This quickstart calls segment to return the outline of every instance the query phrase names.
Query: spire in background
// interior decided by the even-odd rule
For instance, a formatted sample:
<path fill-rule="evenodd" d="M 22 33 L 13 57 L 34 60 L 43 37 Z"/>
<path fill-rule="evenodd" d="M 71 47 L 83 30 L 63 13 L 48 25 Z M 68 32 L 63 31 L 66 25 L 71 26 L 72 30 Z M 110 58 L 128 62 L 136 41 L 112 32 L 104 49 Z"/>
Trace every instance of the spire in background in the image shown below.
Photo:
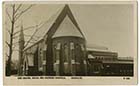
<path fill-rule="evenodd" d="M 21 31 L 20 29 L 19 40 L 19 64 L 18 71 L 18 75 L 22 75 L 22 71 L 23 67 L 22 64 L 23 66 L 23 55 L 24 43 L 25 43 L 24 38 L 23 25 L 21 22 L 21 29 L 20 27 Z"/>
<path fill-rule="evenodd" d="M 23 28 L 23 24 L 21 22 L 21 26 L 20 30 L 21 28 L 19 38 L 19 42 L 23 42 L 23 45 L 25 41 L 24 40 L 24 35 Z"/>
<path fill-rule="evenodd" d="M 25 46 L 24 45 L 25 41 L 24 38 L 23 25 L 24 24 L 21 24 L 19 37 L 19 42 L 20 46 Z M 21 47 L 23 48 L 25 47 Z"/>

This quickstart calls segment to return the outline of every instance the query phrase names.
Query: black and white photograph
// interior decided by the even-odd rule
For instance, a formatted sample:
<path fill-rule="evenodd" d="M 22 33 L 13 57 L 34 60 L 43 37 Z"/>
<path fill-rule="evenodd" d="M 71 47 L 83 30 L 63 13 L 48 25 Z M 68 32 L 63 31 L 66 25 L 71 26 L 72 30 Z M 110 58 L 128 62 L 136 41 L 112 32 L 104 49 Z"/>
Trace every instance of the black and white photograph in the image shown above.
<path fill-rule="evenodd" d="M 3 2 L 3 33 L 4 37 L 3 41 L 4 53 L 4 76 L 7 78 L 13 77 L 16 79 L 15 77 L 63 77 L 70 77 L 81 78 L 88 77 L 96 79 L 95 77 L 107 78 L 108 76 L 112 80 L 116 77 L 122 80 L 128 79 L 127 81 L 128 83 L 129 79 L 137 82 L 137 80 L 133 80 L 137 78 L 137 19 L 137 2 L 122 2 L 104 3 L 106 2 L 98 3 L 78 3 L 57 3 L 41 3 L 41 0 L 40 3 L 36 2 Z"/>

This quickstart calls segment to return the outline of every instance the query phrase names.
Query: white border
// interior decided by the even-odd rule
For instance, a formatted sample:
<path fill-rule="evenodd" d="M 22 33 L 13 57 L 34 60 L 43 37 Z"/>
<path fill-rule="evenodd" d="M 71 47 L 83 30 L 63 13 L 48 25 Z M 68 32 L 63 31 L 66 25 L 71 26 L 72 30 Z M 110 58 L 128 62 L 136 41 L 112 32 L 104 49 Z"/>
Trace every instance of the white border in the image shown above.
<path fill-rule="evenodd" d="M 2 36 L 2 32 L 4 32 L 2 31 L 2 9 L 0 9 L 1 19 L 0 23 L 1 23 L 0 39 L 1 41 L 0 41 L 1 43 L 0 43 L 1 50 L 0 51 L 1 54 L 0 54 L 0 58 L 1 60 L 0 60 L 1 62 L 0 62 L 0 86 L 2 86 L 3 85 L 3 70 L 2 69 L 3 69 L 3 49 L 2 49 L 4 47 L 2 46 L 3 43 L 2 41 L 3 41 L 3 36 Z M 113 1 L 132 1 L 132 0 L 113 0 Z M 140 14 L 139 11 L 140 11 L 140 6 L 138 5 L 138 8 L 139 8 L 138 10 L 138 14 Z M 1 4 L 0 5 L 2 7 L 2 1 L 5 1 L 5 0 L 2 0 L 0 1 Z M 87 1 L 99 1 L 99 0 L 87 0 Z M 138 35 L 138 43 L 140 43 L 139 37 L 140 38 L 139 35 Z M 20 83 L 20 81 L 17 82 L 17 83 L 24 84 L 24 83 L 21 82 L 21 83 Z M 70 1 L 70 0 L 61 0 L 61 1 Z M 140 53 L 140 51 L 139 51 L 139 46 L 138 46 L 138 53 Z M 13 0 L 6 0 L 6 1 L 13 1 Z M 60 0 L 53 0 L 53 1 L 60 1 Z M 138 20 L 140 20 L 140 17 L 138 17 Z M 140 66 L 140 63 L 138 63 L 138 66 Z M 24 1 L 29 1 L 29 0 L 24 0 Z M 105 0 L 100 0 L 100 1 L 105 1 Z M 137 2 L 140 4 L 140 1 Z M 48 1 L 52 1 L 52 0 L 48 0 Z M 71 0 L 71 1 L 75 1 L 75 0 Z M 81 1 L 85 1 L 85 0 L 81 0 Z M 138 34 L 140 30 L 138 30 Z M 30 0 L 30 1 L 33 1 L 33 0 Z M 36 0 L 36 1 L 39 1 L 39 0 Z M 45 1 L 45 0 L 42 0 L 42 1 Z M 111 0 L 108 0 L 108 1 L 111 1 Z M 139 21 L 138 24 L 140 24 Z M 140 72 L 140 70 L 137 71 Z M 139 58 L 138 61 L 140 60 Z M 140 75 L 138 74 L 139 77 Z M 39 80 L 37 79 L 37 81 Z M 140 85 L 139 83 L 138 85 Z M 133 0 L 136 1 L 136 0 Z M 101 79 L 98 79 L 101 80 Z M 40 82 L 40 83 L 42 83 Z M 18 0 L 17 0 L 18 1 Z M 76 0 L 77 1 L 77 0 Z M 139 27 L 138 27 L 139 28 Z M 115 80 L 115 79 L 114 79 Z M 139 79 L 138 79 L 139 80 Z M 36 81 L 36 80 L 35 80 Z M 31 81 L 30 81 L 31 82 Z"/>

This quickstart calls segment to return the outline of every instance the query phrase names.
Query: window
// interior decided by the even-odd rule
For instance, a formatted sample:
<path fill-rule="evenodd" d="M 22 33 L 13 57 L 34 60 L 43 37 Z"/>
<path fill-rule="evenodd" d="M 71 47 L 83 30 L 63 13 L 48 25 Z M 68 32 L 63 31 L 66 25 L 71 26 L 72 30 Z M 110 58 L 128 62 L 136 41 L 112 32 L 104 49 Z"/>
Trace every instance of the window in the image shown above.
<path fill-rule="evenodd" d="M 72 41 L 70 44 L 70 57 L 73 61 L 74 59 L 74 43 Z"/>
<path fill-rule="evenodd" d="M 59 60 L 60 54 L 61 43 L 57 43 L 56 45 L 52 45 L 54 46 L 53 51 L 53 56 L 54 58 L 53 57 L 55 63 L 57 59 L 58 60 Z"/>
<path fill-rule="evenodd" d="M 70 49 L 73 50 L 74 48 L 74 43 L 72 41 L 70 44 Z"/>
<path fill-rule="evenodd" d="M 83 44 L 81 44 L 81 48 L 83 52 L 85 49 Z"/>
<path fill-rule="evenodd" d="M 43 49 L 45 52 L 47 48 L 47 44 L 44 44 Z"/>
<path fill-rule="evenodd" d="M 53 44 L 53 62 L 56 62 L 56 46 L 57 45 Z"/>
<path fill-rule="evenodd" d="M 39 68 L 42 67 L 43 56 L 43 52 L 41 48 L 39 50 L 39 56 L 38 60 L 39 66 L 38 64 Z"/>
<path fill-rule="evenodd" d="M 69 49 L 68 44 L 64 44 L 64 62 L 68 62 L 69 53 Z"/>
<path fill-rule="evenodd" d="M 76 44 L 75 55 L 75 60 L 76 62 L 80 62 L 82 56 L 81 56 L 83 52 L 81 52 L 81 46 L 78 44 Z"/>
<path fill-rule="evenodd" d="M 64 62 L 64 73 L 66 74 L 70 72 L 70 70 L 68 62 Z"/>
<path fill-rule="evenodd" d="M 54 70 L 56 73 L 56 75 L 59 75 L 59 69 L 60 59 L 60 55 L 61 43 L 56 43 L 58 44 L 54 44 L 53 47 L 53 59 L 54 63 L 53 66 Z"/>
<path fill-rule="evenodd" d="M 57 43 L 56 50 L 60 50 L 61 44 L 62 43 Z"/>

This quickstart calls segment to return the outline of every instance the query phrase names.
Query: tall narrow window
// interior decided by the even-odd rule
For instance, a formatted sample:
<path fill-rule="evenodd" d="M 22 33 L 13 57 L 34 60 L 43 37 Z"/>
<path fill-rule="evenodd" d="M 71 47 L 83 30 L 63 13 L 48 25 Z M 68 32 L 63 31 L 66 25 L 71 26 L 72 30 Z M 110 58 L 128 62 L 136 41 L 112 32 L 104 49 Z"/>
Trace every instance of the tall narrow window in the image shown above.
<path fill-rule="evenodd" d="M 43 61 L 42 63 L 43 67 L 43 71 L 45 75 L 46 67 L 46 56 L 47 44 L 44 43 L 42 54 L 44 55 L 42 55 L 43 57 Z"/>
<path fill-rule="evenodd" d="M 69 49 L 68 44 L 65 44 L 64 47 L 64 62 L 68 62 L 69 53 Z"/>
<path fill-rule="evenodd" d="M 44 43 L 43 50 L 43 60 L 46 60 L 46 56 L 47 44 Z"/>
<path fill-rule="evenodd" d="M 56 60 L 59 60 L 60 54 L 61 43 L 57 43 L 56 50 Z"/>
<path fill-rule="evenodd" d="M 56 47 L 57 47 L 54 43 L 53 48 L 53 61 L 55 64 L 56 60 Z"/>
<path fill-rule="evenodd" d="M 42 61 L 43 69 L 43 75 L 45 75 L 46 71 L 46 55 L 47 45 L 44 43 L 42 54 L 43 54 L 43 63 Z"/>
<path fill-rule="evenodd" d="M 74 43 L 72 41 L 70 44 L 70 49 L 71 53 L 70 56 L 71 54 L 71 59 L 74 60 Z"/>
<path fill-rule="evenodd" d="M 81 59 L 84 60 L 85 60 L 85 48 L 83 44 L 80 44 L 81 48 Z"/>
<path fill-rule="evenodd" d="M 82 54 L 81 50 L 81 46 L 78 44 L 76 44 L 75 49 L 75 65 L 76 75 L 77 75 L 81 74 L 79 73 L 82 72 L 80 66 L 81 68 L 81 55 L 82 57 L 81 53 Z"/>
<path fill-rule="evenodd" d="M 70 44 L 70 49 L 73 50 L 74 50 L 74 43 L 72 41 Z"/>
<path fill-rule="evenodd" d="M 61 43 L 56 43 L 58 44 L 54 45 L 53 53 L 54 59 L 54 70 L 56 73 L 56 75 L 59 75 L 59 71 L 60 59 L 60 53 Z"/>
<path fill-rule="evenodd" d="M 81 48 L 83 52 L 85 49 L 83 44 L 81 44 Z"/>
<path fill-rule="evenodd" d="M 75 59 L 78 64 L 81 60 L 81 54 L 82 54 L 81 50 L 81 46 L 78 44 L 76 44 L 75 55 Z"/>
<path fill-rule="evenodd" d="M 71 73 L 74 77 L 75 73 L 75 65 L 74 52 L 74 43 L 72 41 L 70 44 L 70 52 L 71 64 Z"/>
<path fill-rule="evenodd" d="M 41 48 L 39 50 L 39 59 L 38 57 L 39 65 L 39 70 L 42 71 L 43 71 L 43 63 L 42 65 L 43 61 L 43 52 Z"/>
<path fill-rule="evenodd" d="M 65 44 L 64 45 L 64 73 L 66 74 L 70 72 L 69 69 L 69 47 L 67 43 Z"/>

